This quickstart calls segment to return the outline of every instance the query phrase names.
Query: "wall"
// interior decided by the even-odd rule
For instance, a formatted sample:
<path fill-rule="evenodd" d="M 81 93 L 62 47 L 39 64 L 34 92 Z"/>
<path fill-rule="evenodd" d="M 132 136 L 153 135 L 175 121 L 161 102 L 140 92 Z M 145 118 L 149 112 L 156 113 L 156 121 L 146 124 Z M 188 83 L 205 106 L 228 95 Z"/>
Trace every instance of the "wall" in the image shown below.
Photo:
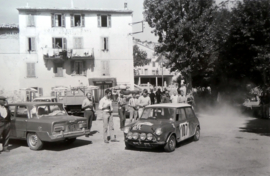
<path fill-rule="evenodd" d="M 58 86 L 77 86 L 81 84 L 88 85 L 88 78 L 94 78 L 103 77 L 102 66 L 101 62 L 106 60 L 110 62 L 110 77 L 117 77 L 117 84 L 126 83 L 130 84 L 133 87 L 134 82 L 132 45 L 133 47 L 132 36 L 127 35 L 132 32 L 132 27 L 128 24 L 132 22 L 132 15 L 120 14 L 111 14 L 112 26 L 111 28 L 97 28 L 97 15 L 93 13 L 85 14 L 85 27 L 70 27 L 70 18 L 69 14 L 66 14 L 66 28 L 57 27 L 51 28 L 51 14 L 44 12 L 35 15 L 35 27 L 27 27 L 27 14 L 20 12 L 19 16 L 20 36 L 20 51 L 24 58 L 24 62 L 20 79 L 20 83 L 21 87 L 43 87 L 44 95 L 49 95 L 51 91 L 51 87 Z M 63 37 L 67 39 L 67 49 L 73 49 L 73 39 L 75 36 L 79 37 L 83 37 L 84 49 L 89 50 L 90 53 L 94 51 L 94 68 L 93 66 L 93 62 L 87 60 L 88 67 L 87 72 L 87 76 L 70 76 L 70 61 L 66 61 L 64 64 L 64 77 L 55 77 L 54 75 L 51 61 L 46 65 L 42 55 L 48 53 L 52 48 L 52 37 Z M 37 66 L 36 69 L 37 78 L 26 78 L 26 62 L 35 62 Z M 37 51 L 30 54 L 27 51 L 27 37 L 36 37 L 36 45 Z M 105 52 L 101 51 L 101 36 L 109 37 L 109 51 Z"/>

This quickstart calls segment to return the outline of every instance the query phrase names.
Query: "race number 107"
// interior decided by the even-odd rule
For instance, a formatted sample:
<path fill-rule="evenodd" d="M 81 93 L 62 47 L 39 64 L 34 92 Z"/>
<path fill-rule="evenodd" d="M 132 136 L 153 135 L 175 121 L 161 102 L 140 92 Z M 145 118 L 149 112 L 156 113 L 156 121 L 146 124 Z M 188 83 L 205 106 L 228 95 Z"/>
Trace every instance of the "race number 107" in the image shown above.
<path fill-rule="evenodd" d="M 180 128 L 180 136 L 181 140 L 186 139 L 188 137 L 189 131 L 189 123 L 187 122 L 183 123 L 181 123 L 180 126 L 179 130 Z"/>

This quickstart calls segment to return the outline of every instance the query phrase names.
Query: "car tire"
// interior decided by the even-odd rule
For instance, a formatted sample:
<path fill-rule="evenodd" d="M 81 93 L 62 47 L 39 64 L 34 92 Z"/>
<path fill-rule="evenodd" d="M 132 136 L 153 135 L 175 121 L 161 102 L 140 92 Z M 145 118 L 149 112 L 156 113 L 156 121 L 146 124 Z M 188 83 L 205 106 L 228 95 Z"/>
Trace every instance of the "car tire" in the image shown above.
<path fill-rule="evenodd" d="M 125 149 L 132 149 L 134 147 L 126 142 L 125 143 L 125 147 L 126 145 Z"/>
<path fill-rule="evenodd" d="M 194 138 L 193 136 L 194 141 L 198 141 L 200 137 L 200 128 L 197 126 L 196 128 Z"/>
<path fill-rule="evenodd" d="M 167 152 L 173 152 L 175 150 L 176 144 L 176 139 L 174 135 L 172 135 L 170 136 L 168 141 L 164 147 L 164 150 Z"/>
<path fill-rule="evenodd" d="M 69 145 L 75 142 L 76 140 L 76 138 L 68 138 L 70 139 L 65 139 L 65 141 L 64 142 Z"/>
<path fill-rule="evenodd" d="M 33 150 L 38 150 L 42 149 L 43 145 L 43 143 L 39 138 L 36 133 L 28 133 L 27 136 L 27 143 L 30 149 Z"/>

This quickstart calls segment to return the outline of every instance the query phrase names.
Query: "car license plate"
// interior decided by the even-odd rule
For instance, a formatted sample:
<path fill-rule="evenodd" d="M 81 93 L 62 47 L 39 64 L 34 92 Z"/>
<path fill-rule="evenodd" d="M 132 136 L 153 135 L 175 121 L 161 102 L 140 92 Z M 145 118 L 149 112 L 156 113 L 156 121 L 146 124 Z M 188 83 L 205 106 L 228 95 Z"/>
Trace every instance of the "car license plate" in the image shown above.
<path fill-rule="evenodd" d="M 76 124 L 72 125 L 69 125 L 69 131 L 75 131 L 76 129 Z"/>
<path fill-rule="evenodd" d="M 139 142 L 133 142 L 133 144 L 138 145 L 139 145 Z"/>

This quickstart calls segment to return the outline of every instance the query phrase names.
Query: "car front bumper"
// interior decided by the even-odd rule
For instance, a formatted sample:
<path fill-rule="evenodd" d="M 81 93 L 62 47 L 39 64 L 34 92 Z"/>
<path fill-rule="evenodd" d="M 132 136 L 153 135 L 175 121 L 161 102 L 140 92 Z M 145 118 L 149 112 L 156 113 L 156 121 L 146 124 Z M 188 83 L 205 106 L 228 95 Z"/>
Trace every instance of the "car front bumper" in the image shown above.
<path fill-rule="evenodd" d="M 152 148 L 165 145 L 167 143 L 164 141 L 144 141 L 134 140 L 130 140 L 126 139 L 125 142 L 135 147 L 142 148 Z"/>
<path fill-rule="evenodd" d="M 58 133 L 60 134 L 55 134 L 51 135 L 47 132 L 45 132 L 37 133 L 37 134 L 42 141 L 50 142 L 61 141 L 66 139 L 67 138 L 74 138 L 89 134 L 90 132 L 90 130 L 82 130 L 80 131 L 63 132 Z"/>

